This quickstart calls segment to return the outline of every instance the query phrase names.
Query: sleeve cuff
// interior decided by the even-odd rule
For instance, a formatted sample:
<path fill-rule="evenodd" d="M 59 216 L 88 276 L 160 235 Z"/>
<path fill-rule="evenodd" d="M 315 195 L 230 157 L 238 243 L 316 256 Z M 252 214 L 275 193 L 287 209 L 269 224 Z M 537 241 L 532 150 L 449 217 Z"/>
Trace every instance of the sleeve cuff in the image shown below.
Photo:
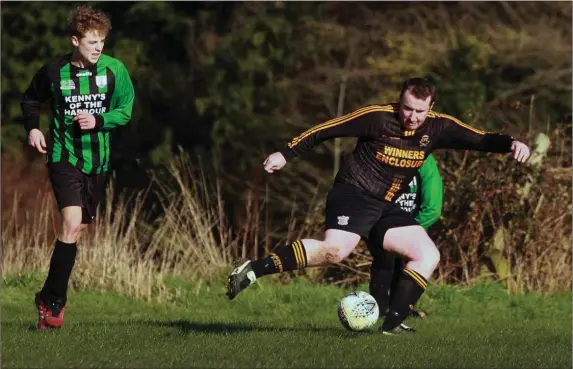
<path fill-rule="evenodd" d="M 101 129 L 104 125 L 104 117 L 99 114 L 94 114 L 95 120 L 96 121 L 94 129 L 99 130 L 97 129 Z"/>
<path fill-rule="evenodd" d="M 27 134 L 29 134 L 31 130 L 35 129 L 39 129 L 39 118 L 35 119 L 26 120 L 24 124 L 25 129 Z"/>
<path fill-rule="evenodd" d="M 279 151 L 283 155 L 287 162 L 293 158 L 297 156 L 297 154 L 291 148 L 287 147 Z"/>

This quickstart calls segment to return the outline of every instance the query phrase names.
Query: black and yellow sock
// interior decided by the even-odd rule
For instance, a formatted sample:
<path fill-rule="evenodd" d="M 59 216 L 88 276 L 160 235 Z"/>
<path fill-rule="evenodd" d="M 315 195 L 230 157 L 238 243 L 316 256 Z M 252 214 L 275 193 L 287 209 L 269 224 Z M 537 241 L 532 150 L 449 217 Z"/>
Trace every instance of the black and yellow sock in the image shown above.
<path fill-rule="evenodd" d="M 51 257 L 48 275 L 44 285 L 40 293 L 42 299 L 50 301 L 60 300 L 65 304 L 67 297 L 67 292 L 68 284 L 72 270 L 75 264 L 77 249 L 77 243 L 72 243 L 70 244 L 57 240 Z"/>
<path fill-rule="evenodd" d="M 382 330 L 388 331 L 396 327 L 403 322 L 408 315 L 409 312 L 417 302 L 427 287 L 428 283 L 425 278 L 415 271 L 411 269 L 405 268 L 398 283 L 392 299 L 388 313 L 382 325 Z"/>
<path fill-rule="evenodd" d="M 251 265 L 257 277 L 270 274 L 273 274 L 305 268 L 307 265 L 307 255 L 302 241 L 298 240 L 292 243 L 292 244 L 279 246 L 269 255 L 262 259 L 251 262 Z"/>

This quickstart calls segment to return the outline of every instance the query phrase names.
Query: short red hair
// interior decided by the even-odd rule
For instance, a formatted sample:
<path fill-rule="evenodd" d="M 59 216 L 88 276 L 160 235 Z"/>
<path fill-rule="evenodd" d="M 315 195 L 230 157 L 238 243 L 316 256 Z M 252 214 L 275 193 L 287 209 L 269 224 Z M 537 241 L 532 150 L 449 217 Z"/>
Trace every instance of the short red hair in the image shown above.
<path fill-rule="evenodd" d="M 78 6 L 70 15 L 69 22 L 69 30 L 72 36 L 75 36 L 81 38 L 89 31 L 97 31 L 100 35 L 107 36 L 111 29 L 111 22 L 109 17 L 101 11 L 93 9 L 86 5 Z"/>

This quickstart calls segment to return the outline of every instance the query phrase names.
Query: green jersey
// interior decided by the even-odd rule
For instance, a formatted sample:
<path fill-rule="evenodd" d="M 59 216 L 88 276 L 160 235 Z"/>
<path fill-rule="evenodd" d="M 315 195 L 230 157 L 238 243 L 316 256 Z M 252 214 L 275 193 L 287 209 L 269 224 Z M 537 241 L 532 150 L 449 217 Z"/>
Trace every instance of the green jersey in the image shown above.
<path fill-rule="evenodd" d="M 416 175 L 409 184 L 409 190 L 403 193 L 394 201 L 404 210 L 415 216 L 417 222 L 426 230 L 438 220 L 441 215 L 443 196 L 443 182 L 434 156 L 430 154 L 426 159 L 418 171 Z"/>
<path fill-rule="evenodd" d="M 109 170 L 110 156 L 110 132 L 113 128 L 127 124 L 131 118 L 134 96 L 134 90 L 129 73 L 121 61 L 102 53 L 97 63 L 82 69 L 71 64 L 71 54 L 57 58 L 45 65 L 37 72 L 25 93 L 21 104 L 27 132 L 39 127 L 40 104 L 51 99 L 51 117 L 47 139 L 47 162 L 56 162 L 67 161 L 86 174 L 99 174 Z M 81 112 L 93 115 L 97 125 L 91 130 L 81 130 L 79 124 L 73 121 L 73 117 Z"/>

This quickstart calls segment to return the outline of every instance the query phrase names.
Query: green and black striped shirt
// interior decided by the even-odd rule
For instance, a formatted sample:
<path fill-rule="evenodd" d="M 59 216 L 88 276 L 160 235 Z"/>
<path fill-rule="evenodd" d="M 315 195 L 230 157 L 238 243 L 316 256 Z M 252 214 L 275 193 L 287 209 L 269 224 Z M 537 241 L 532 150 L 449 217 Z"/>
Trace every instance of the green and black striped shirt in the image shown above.
<path fill-rule="evenodd" d="M 131 118 L 134 96 L 134 90 L 129 73 L 121 61 L 102 53 L 96 65 L 81 69 L 71 64 L 71 53 L 51 61 L 37 72 L 25 93 L 21 104 L 27 132 L 39 127 L 40 104 L 51 99 L 52 118 L 50 122 L 47 140 L 47 162 L 56 162 L 67 161 L 86 174 L 98 174 L 108 171 L 110 159 L 110 131 L 115 127 L 127 124 Z M 90 130 L 81 130 L 79 124 L 71 119 L 80 112 L 94 115 L 96 122 L 95 128 Z"/>

